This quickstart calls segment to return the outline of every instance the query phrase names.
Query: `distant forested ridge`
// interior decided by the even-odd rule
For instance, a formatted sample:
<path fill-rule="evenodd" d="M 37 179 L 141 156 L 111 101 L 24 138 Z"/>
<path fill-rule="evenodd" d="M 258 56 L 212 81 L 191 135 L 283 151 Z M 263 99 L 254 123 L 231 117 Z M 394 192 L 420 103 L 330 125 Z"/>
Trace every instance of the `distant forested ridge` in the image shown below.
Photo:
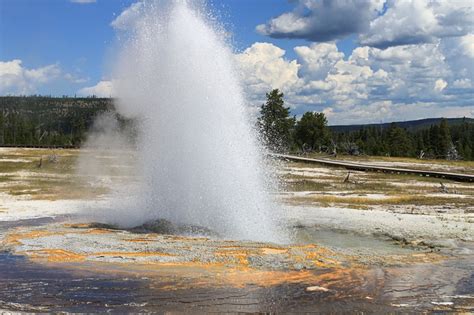
<path fill-rule="evenodd" d="M 433 125 L 439 125 L 443 118 L 426 118 L 428 119 L 411 120 L 407 121 L 403 121 L 393 122 L 399 127 L 405 129 L 408 131 L 414 132 L 420 130 L 429 128 Z M 339 133 L 342 132 L 350 132 L 359 130 L 365 128 L 370 128 L 372 127 L 380 129 L 387 129 L 392 125 L 392 121 L 388 123 L 360 124 L 342 125 L 330 125 L 329 127 L 331 131 Z M 449 126 L 458 125 L 465 121 L 472 123 L 474 123 L 474 118 L 445 118 Z"/>
<path fill-rule="evenodd" d="M 451 119 L 439 118 L 383 124 L 335 126 L 328 126 L 324 113 L 310 112 L 305 112 L 299 120 L 290 116 L 289 108 L 284 106 L 283 94 L 277 89 L 267 93 L 267 102 L 261 106 L 261 115 L 257 125 L 261 133 L 262 139 L 270 150 L 280 152 L 304 153 L 315 152 L 333 155 L 341 154 L 386 156 L 462 160 L 474 160 L 474 118 L 455 118 Z"/>
<path fill-rule="evenodd" d="M 386 156 L 427 158 L 435 159 L 466 160 L 474 160 L 474 120 L 469 118 L 451 119 L 442 119 L 430 119 L 430 124 L 420 126 L 417 121 L 376 125 L 359 126 L 359 129 L 348 131 L 337 131 L 341 129 L 336 127 L 332 128 L 333 141 L 338 144 L 340 149 L 349 153 L 358 154 Z"/>
<path fill-rule="evenodd" d="M 324 113 L 307 112 L 299 120 L 291 116 L 289 108 L 284 106 L 283 94 L 278 89 L 267 93 L 267 102 L 262 105 L 257 127 L 261 132 L 261 138 L 271 150 L 281 152 L 301 153 L 316 152 L 330 154 L 372 155 L 406 157 L 474 160 L 474 118 L 465 118 L 446 119 L 440 118 L 382 124 L 335 126 L 328 126 Z M 0 145 L 37 146 L 78 146 L 83 143 L 96 116 L 108 112 L 114 113 L 121 127 L 133 125 L 133 121 L 127 120 L 117 115 L 111 98 L 86 98 L 31 96 L 5 96 L 0 98 Z"/>
<path fill-rule="evenodd" d="M 86 132 L 92 124 L 96 116 L 101 113 L 109 111 L 114 111 L 113 100 L 106 98 L 86 98 L 31 96 L 22 96 L 18 97 L 8 96 L 0 97 L 0 145 L 31 145 L 46 146 L 50 145 L 67 146 L 76 146 L 81 144 L 84 140 Z"/>

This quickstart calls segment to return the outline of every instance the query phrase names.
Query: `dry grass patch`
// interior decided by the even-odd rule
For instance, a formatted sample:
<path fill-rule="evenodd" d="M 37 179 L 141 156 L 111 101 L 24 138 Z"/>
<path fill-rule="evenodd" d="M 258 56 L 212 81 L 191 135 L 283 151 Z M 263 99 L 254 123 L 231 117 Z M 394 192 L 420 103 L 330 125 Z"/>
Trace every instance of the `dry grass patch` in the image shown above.
<path fill-rule="evenodd" d="M 327 189 L 327 184 L 323 183 L 319 183 L 311 181 L 306 181 L 304 182 L 300 182 L 286 183 L 284 187 L 286 191 L 294 192 L 295 191 L 326 191 Z"/>
<path fill-rule="evenodd" d="M 457 161 L 447 160 L 425 159 L 421 160 L 416 158 L 402 157 L 373 156 L 361 156 L 339 155 L 335 159 L 331 156 L 315 153 L 304 156 L 310 158 L 315 158 L 333 160 L 341 160 L 350 162 L 363 163 L 367 163 L 367 164 L 380 162 L 393 163 L 403 163 L 414 164 L 410 167 L 428 170 L 431 170 L 437 168 L 443 168 L 450 167 L 460 169 L 458 168 L 463 168 L 468 170 L 474 172 L 474 161 Z"/>
<path fill-rule="evenodd" d="M 10 175 L 0 175 L 0 183 L 4 183 L 12 181 L 14 178 L 14 176 Z"/>
<path fill-rule="evenodd" d="M 7 193 L 14 196 L 29 196 L 35 200 L 49 200 L 72 199 L 92 199 L 105 194 L 109 192 L 109 189 L 105 187 L 92 187 L 86 183 L 84 183 L 75 179 L 60 179 L 54 178 L 40 179 L 36 178 L 34 179 L 26 180 L 20 183 L 15 183 L 4 188 Z"/>
<path fill-rule="evenodd" d="M 32 170 L 36 166 L 35 163 L 31 162 L 13 162 L 7 161 L 9 162 L 1 161 L 0 159 L 0 173 L 14 173 L 20 171 L 28 170 Z"/>
<path fill-rule="evenodd" d="M 400 195 L 388 196 L 384 198 L 373 198 L 362 196 L 348 196 L 326 195 L 310 195 L 306 196 L 300 196 L 289 198 L 290 201 L 300 203 L 307 203 L 308 201 L 325 205 L 336 205 L 334 204 L 353 206 L 353 205 L 360 206 L 389 205 L 411 205 L 420 206 L 425 205 L 429 206 L 438 205 L 448 205 L 467 206 L 472 205 L 474 199 L 470 198 L 458 199 L 454 198 L 438 197 L 427 197 L 420 195 Z"/>

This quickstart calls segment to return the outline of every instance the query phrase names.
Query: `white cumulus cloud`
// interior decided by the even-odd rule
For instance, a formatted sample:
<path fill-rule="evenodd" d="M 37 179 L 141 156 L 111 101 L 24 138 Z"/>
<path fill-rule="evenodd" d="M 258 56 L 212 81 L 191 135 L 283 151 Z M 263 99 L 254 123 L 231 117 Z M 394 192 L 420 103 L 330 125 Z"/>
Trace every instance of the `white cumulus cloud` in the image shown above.
<path fill-rule="evenodd" d="M 349 0 L 341 1 L 303 0 L 296 0 L 297 5 L 293 11 L 284 13 L 264 24 L 259 25 L 255 28 L 259 33 L 276 38 L 300 38 L 318 42 L 329 41 L 347 36 L 351 34 L 360 32 L 368 29 L 370 21 L 383 9 L 384 0 Z"/>
<path fill-rule="evenodd" d="M 335 43 L 323 43 L 319 44 L 313 44 L 309 46 L 298 46 L 294 48 L 295 53 L 296 53 L 301 64 L 300 74 L 306 77 L 310 77 L 314 79 L 321 79 L 325 78 L 328 72 L 336 63 L 344 58 L 344 53 L 339 52 Z"/>
<path fill-rule="evenodd" d="M 96 85 L 88 87 L 83 88 L 78 91 L 77 94 L 81 96 L 88 96 L 105 97 L 109 97 L 113 96 L 113 82 L 108 80 L 101 80 L 103 81 L 99 81 Z"/>
<path fill-rule="evenodd" d="M 286 12 L 256 27 L 257 32 L 275 38 L 297 38 L 317 42 L 326 42 L 341 39 L 354 34 L 359 36 L 359 41 L 362 46 L 369 46 L 383 48 L 402 45 L 428 43 L 434 43 L 441 38 L 460 37 L 474 32 L 474 3 L 470 0 L 343 0 L 326 1 L 322 0 L 294 0 L 295 7 L 292 11 Z"/>
<path fill-rule="evenodd" d="M 296 61 L 289 61 L 284 58 L 285 51 L 282 49 L 269 43 L 255 43 L 241 53 L 236 55 L 236 59 L 240 67 L 242 77 L 245 78 L 245 86 L 251 99 L 255 97 L 258 99 L 262 99 L 266 92 L 273 88 L 278 88 L 284 90 L 291 90 L 293 86 L 297 85 L 299 80 L 298 75 L 299 66 Z"/>
<path fill-rule="evenodd" d="M 460 48 L 462 49 L 462 53 L 467 56 L 474 59 L 474 34 L 467 34 L 460 39 Z"/>
<path fill-rule="evenodd" d="M 474 27 L 474 7 L 472 1 L 456 0 L 457 1 L 437 0 L 392 0 L 388 2 L 388 8 L 385 14 L 378 17 L 370 23 L 370 28 L 368 32 L 360 34 L 360 43 L 363 45 L 373 46 L 381 48 L 400 45 L 426 43 L 434 43 L 438 38 L 462 36 L 472 31 Z"/>
<path fill-rule="evenodd" d="M 454 81 L 453 83 L 453 87 L 463 89 L 467 89 L 473 87 L 472 83 L 470 79 L 465 78 L 463 79 L 459 79 Z"/>
<path fill-rule="evenodd" d="M 264 100 L 266 92 L 273 88 L 279 88 L 284 92 L 286 101 L 297 115 L 307 111 L 323 111 L 327 114 L 331 123 L 354 123 L 425 118 L 429 116 L 471 116 L 474 111 L 474 89 L 468 76 L 463 78 L 453 67 L 450 58 L 459 58 L 445 55 L 440 43 L 396 46 L 383 49 L 365 46 L 356 48 L 347 59 L 334 43 L 321 43 L 295 47 L 296 59 L 292 60 L 285 58 L 286 51 L 270 43 L 255 43 L 242 53 L 237 55 L 236 59 L 241 70 L 243 84 L 255 105 L 260 105 Z"/>
<path fill-rule="evenodd" d="M 447 86 L 448 85 L 446 81 L 442 79 L 439 79 L 435 81 L 434 88 L 435 91 L 440 92 L 444 90 Z"/>
<path fill-rule="evenodd" d="M 138 2 L 134 3 L 123 11 L 122 11 L 120 15 L 114 19 L 111 23 L 111 26 L 116 29 L 121 30 L 125 30 L 129 28 L 135 24 L 137 20 L 140 15 L 143 8 L 144 4 L 143 2 Z"/>
<path fill-rule="evenodd" d="M 61 69 L 57 64 L 53 64 L 37 68 L 27 68 L 22 65 L 22 61 L 18 59 L 15 59 L 10 61 L 0 61 L 0 94 L 5 95 L 19 95 L 35 93 L 38 87 L 60 77 L 61 73 Z"/>

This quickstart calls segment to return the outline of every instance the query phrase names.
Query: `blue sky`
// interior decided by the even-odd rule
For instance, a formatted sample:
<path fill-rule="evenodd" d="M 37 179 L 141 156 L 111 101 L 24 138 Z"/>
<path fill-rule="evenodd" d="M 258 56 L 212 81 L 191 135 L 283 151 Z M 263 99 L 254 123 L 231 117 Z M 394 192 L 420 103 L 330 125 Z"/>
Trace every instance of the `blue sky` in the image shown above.
<path fill-rule="evenodd" d="M 115 33 L 110 23 L 114 18 L 114 14 L 119 14 L 124 9 L 129 6 L 132 1 L 115 1 L 111 0 L 88 4 L 73 3 L 66 0 L 1 0 L 0 5 L 1 18 L 0 31 L 0 60 L 6 60 L 21 59 L 24 67 L 35 68 L 51 64 L 58 64 L 65 71 L 93 82 L 100 79 L 106 69 L 104 59 L 110 46 L 114 39 Z M 60 95 L 65 94 L 73 95 L 81 84 L 56 82 L 54 86 L 41 86 L 37 92 L 44 94 Z"/>
<path fill-rule="evenodd" d="M 107 58 L 113 46 L 115 31 L 110 25 L 114 18 L 135 1 L 131 0 L 100 0 L 94 3 L 74 3 L 67 0 L 0 0 L 1 17 L 0 22 L 0 60 L 21 59 L 24 67 L 37 68 L 47 64 L 57 64 L 65 71 L 94 83 L 108 74 Z M 290 50 L 289 58 L 294 56 L 290 49 L 297 43 L 304 43 L 304 40 L 271 39 L 256 32 L 255 26 L 291 8 L 291 4 L 284 0 L 233 0 L 231 1 L 211 1 L 211 6 L 226 28 L 233 33 L 233 45 L 236 50 L 241 50 L 258 41 L 268 41 Z M 37 93 L 59 95 L 72 95 L 86 82 L 76 83 L 62 81 L 51 85 L 39 87 Z M 344 45 L 348 40 L 343 43 L 343 49 L 350 53 L 351 45 Z"/>
<path fill-rule="evenodd" d="M 285 92 L 288 104 L 297 115 L 307 110 L 324 111 L 332 122 L 361 122 L 380 121 L 381 116 L 391 119 L 409 119 L 427 116 L 472 116 L 474 112 L 474 57 L 473 4 L 467 0 L 442 1 L 408 0 L 351 0 L 327 2 L 320 0 L 210 0 L 210 6 L 227 30 L 231 32 L 237 59 L 253 82 L 259 81 L 258 85 L 248 85 L 246 89 L 250 103 L 258 105 L 263 101 L 266 89 L 279 88 Z M 96 85 L 111 81 L 108 63 L 114 53 L 115 29 L 109 24 L 136 1 L 130 0 L 0 0 L 0 94 L 27 94 L 66 95 L 83 94 L 87 91 L 101 91 Z M 274 73 L 273 77 L 267 78 L 261 73 Z"/>

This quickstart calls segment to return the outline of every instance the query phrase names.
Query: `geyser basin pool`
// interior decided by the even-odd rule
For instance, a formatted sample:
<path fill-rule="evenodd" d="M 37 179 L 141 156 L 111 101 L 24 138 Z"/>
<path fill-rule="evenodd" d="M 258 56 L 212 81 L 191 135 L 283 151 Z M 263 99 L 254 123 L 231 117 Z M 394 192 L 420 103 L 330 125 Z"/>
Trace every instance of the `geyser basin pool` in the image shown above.
<path fill-rule="evenodd" d="M 114 84 L 119 112 L 125 116 L 137 118 L 140 122 L 139 131 L 138 159 L 143 177 L 140 193 L 118 211 L 111 210 L 106 221 L 124 226 L 134 226 L 153 219 L 162 218 L 178 224 L 190 224 L 208 227 L 224 236 L 237 239 L 280 241 L 285 237 L 276 232 L 272 218 L 273 201 L 268 192 L 276 189 L 275 183 L 266 164 L 245 107 L 246 102 L 234 66 L 231 51 L 225 42 L 225 32 L 208 18 L 208 13 L 202 1 L 171 1 L 145 0 L 136 4 L 135 18 L 119 27 L 124 30 L 121 44 L 122 48 L 116 67 Z"/>
<path fill-rule="evenodd" d="M 109 310 L 139 312 L 184 311 L 260 312 L 264 311 L 287 312 L 319 311 L 323 312 L 360 311 L 373 313 L 401 311 L 470 310 L 472 286 L 469 255 L 458 261 L 448 259 L 440 254 L 420 251 L 401 254 L 370 255 L 371 259 L 363 255 L 354 256 L 313 244 L 303 245 L 279 245 L 257 242 L 215 240 L 201 237 L 136 233 L 92 227 L 86 224 L 67 224 L 53 223 L 41 227 L 25 226 L 6 231 L 0 244 L 0 248 L 9 250 L 10 254 L 0 254 L 0 269 L 3 277 L 0 283 L 0 309 L 19 311 L 56 311 L 97 312 Z"/>
<path fill-rule="evenodd" d="M 392 212 L 391 207 L 367 210 L 317 206 L 308 198 L 303 205 L 282 207 L 281 226 L 288 228 L 296 227 L 303 232 L 294 243 L 315 243 L 314 249 L 324 249 L 313 260 L 333 258 L 324 254 L 336 254 L 335 264 L 340 263 L 344 267 L 319 266 L 312 269 L 265 270 L 271 263 L 270 257 L 280 257 L 279 265 L 284 266 L 284 255 L 275 255 L 275 251 L 262 249 L 276 247 L 286 254 L 293 246 L 233 241 L 234 253 L 227 242 L 209 242 L 201 237 L 156 236 L 122 230 L 108 230 L 57 224 L 65 221 L 88 222 L 82 215 L 81 208 L 106 206 L 110 202 L 96 190 L 97 186 L 69 184 L 81 182 L 74 172 L 64 173 L 82 151 L 58 149 L 59 162 L 37 169 L 37 164 L 50 150 L 2 149 L 4 156 L 32 161 L 21 166 L 18 173 L 3 173 L 11 177 L 2 188 L 3 211 L 0 217 L 0 249 L 11 253 L 0 257 L 0 309 L 12 311 L 39 311 L 102 312 L 113 310 L 118 312 L 209 311 L 234 312 L 306 312 L 314 311 L 339 313 L 348 311 L 369 313 L 441 311 L 472 312 L 473 284 L 472 212 L 468 206 L 451 207 L 446 213 L 436 213 L 440 209 L 447 210 L 441 202 L 428 213 L 426 206 L 416 207 L 415 215 L 405 206 L 406 213 Z M 230 267 L 214 267 L 205 260 L 174 265 L 168 262 L 159 263 L 157 251 L 174 254 L 166 249 L 171 245 L 192 257 L 192 243 L 198 243 L 196 250 L 215 260 L 211 249 L 226 251 L 230 255 L 218 257 L 233 261 Z M 374 173 L 357 174 L 372 187 L 384 187 L 380 180 L 403 184 L 407 179 L 398 176 L 381 178 Z M 313 168 L 303 165 L 305 173 L 320 171 L 331 173 L 335 187 L 330 189 L 340 192 L 346 170 Z M 122 154 L 106 154 L 98 159 L 117 168 L 116 174 L 123 175 L 122 165 L 128 165 Z M 91 182 L 105 185 L 118 179 L 100 169 Z M 262 269 L 254 269 L 239 263 L 252 256 L 251 263 L 263 261 Z M 6 194 L 10 192 L 21 192 L 26 188 L 36 191 L 31 195 Z M 306 287 L 326 287 L 330 292 L 306 291 Z M 38 178 L 52 179 L 40 187 L 34 186 Z M 130 175 L 119 179 L 125 183 L 140 180 Z M 382 235 L 401 240 L 397 244 L 383 240 Z M 459 246 L 438 247 L 453 239 Z M 83 198 L 71 201 L 71 192 Z M 447 256 L 446 260 L 437 261 L 440 253 Z M 419 183 L 439 186 L 437 181 Z M 435 246 L 433 255 L 425 245 Z M 49 242 L 51 234 L 56 234 L 55 242 Z M 12 242 L 11 247 L 3 243 L 7 238 Z M 78 254 L 88 257 L 80 263 Z M 43 218 L 56 215 L 56 220 Z M 128 238 L 139 242 L 123 241 Z M 211 246 L 202 251 L 206 243 Z M 78 247 L 71 246 L 72 239 Z M 417 184 L 413 189 L 421 190 Z M 92 260 L 99 255 L 98 262 Z M 352 190 L 353 195 L 361 192 Z"/>

